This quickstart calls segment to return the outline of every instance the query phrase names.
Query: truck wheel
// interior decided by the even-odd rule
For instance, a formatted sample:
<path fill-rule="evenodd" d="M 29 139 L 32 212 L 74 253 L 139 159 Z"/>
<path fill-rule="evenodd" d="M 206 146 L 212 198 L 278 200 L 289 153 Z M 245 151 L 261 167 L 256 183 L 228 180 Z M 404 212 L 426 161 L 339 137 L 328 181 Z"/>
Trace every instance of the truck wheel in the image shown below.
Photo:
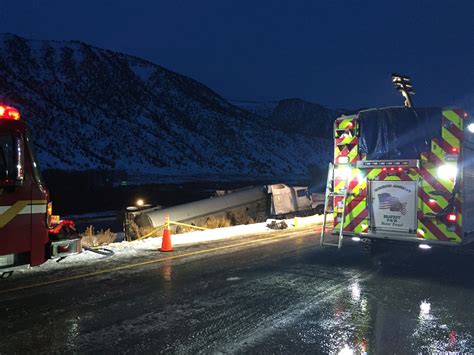
<path fill-rule="evenodd" d="M 321 215 L 324 213 L 324 206 L 322 205 L 320 205 L 316 207 L 315 210 L 316 214 Z"/>
<path fill-rule="evenodd" d="M 6 279 L 12 276 L 13 272 L 14 271 L 5 271 L 7 272 L 2 272 L 4 273 L 0 274 L 0 278 L 2 279 Z"/>
<path fill-rule="evenodd" d="M 367 240 L 369 241 L 364 241 L 362 244 L 362 251 L 365 256 L 373 257 L 373 256 L 377 255 L 378 251 L 380 251 L 380 248 L 378 244 L 373 240 Z"/>

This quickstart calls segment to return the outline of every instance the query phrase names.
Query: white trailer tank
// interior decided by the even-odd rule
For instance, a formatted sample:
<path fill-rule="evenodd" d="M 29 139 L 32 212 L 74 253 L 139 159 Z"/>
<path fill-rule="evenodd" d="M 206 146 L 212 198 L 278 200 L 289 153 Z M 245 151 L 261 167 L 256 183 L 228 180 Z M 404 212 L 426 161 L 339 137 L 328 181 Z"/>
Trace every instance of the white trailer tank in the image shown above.
<path fill-rule="evenodd" d="M 245 213 L 256 221 L 260 215 L 264 220 L 267 209 L 267 202 L 268 196 L 262 188 L 258 187 L 250 187 L 227 194 L 163 209 L 156 208 L 140 211 L 140 213 L 135 219 L 136 223 L 141 227 L 157 227 L 163 225 L 167 215 L 172 221 L 198 225 L 204 225 L 208 217 L 213 216 L 225 216 L 229 211 Z"/>

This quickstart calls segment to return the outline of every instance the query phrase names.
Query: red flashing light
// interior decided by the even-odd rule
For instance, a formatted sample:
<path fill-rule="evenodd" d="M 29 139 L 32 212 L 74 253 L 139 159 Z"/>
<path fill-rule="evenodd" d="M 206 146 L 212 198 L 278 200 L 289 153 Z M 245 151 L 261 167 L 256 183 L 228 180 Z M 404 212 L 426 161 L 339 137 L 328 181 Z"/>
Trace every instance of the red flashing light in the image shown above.
<path fill-rule="evenodd" d="M 353 128 L 353 123 L 351 122 L 349 122 L 347 126 L 350 130 L 351 129 Z"/>
<path fill-rule="evenodd" d="M 20 114 L 18 110 L 12 107 L 4 105 L 0 105 L 0 119 L 6 119 L 15 120 L 19 120 L 20 118 Z"/>
<path fill-rule="evenodd" d="M 464 118 L 467 118 L 468 115 L 467 112 L 464 112 L 463 115 Z"/>
<path fill-rule="evenodd" d="M 458 149 L 456 148 L 452 148 L 452 152 L 454 153 L 458 152 Z"/>
<path fill-rule="evenodd" d="M 447 220 L 450 222 L 456 222 L 457 220 L 457 215 L 453 213 L 451 213 L 447 215 Z"/>
<path fill-rule="evenodd" d="M 390 171 L 395 171 L 395 168 L 391 167 L 393 168 L 390 168 Z"/>
<path fill-rule="evenodd" d="M 399 171 L 401 172 L 403 169 L 404 168 L 399 167 L 398 170 Z"/>
<path fill-rule="evenodd" d="M 388 169 L 385 167 L 381 169 L 383 170 L 381 171 L 386 171 Z"/>

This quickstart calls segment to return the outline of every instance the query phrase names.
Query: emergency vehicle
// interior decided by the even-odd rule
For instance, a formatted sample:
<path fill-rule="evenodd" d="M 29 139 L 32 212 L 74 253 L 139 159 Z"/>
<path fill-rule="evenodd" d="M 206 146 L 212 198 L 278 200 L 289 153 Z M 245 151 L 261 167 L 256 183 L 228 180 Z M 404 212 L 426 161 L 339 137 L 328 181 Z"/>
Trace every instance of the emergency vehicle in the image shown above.
<path fill-rule="evenodd" d="M 20 120 L 20 114 L 18 110 L 12 107 L 0 104 L 0 276 L 20 265 L 40 265 L 50 258 L 58 258 L 77 253 L 81 250 L 80 239 L 70 233 L 73 229 L 73 221 L 54 221 L 52 219 L 52 205 L 49 199 L 49 193 L 42 180 L 40 175 L 27 125 L 24 121 Z"/>
<path fill-rule="evenodd" d="M 413 93 L 407 77 L 393 75 L 393 80 L 405 98 L 405 106 L 364 110 L 353 115 L 339 117 L 334 124 L 334 160 L 329 167 L 323 230 L 321 234 L 321 245 L 328 244 L 341 248 L 344 238 L 351 238 L 356 241 L 362 241 L 367 246 L 384 241 L 413 242 L 428 250 L 432 245 L 449 246 L 464 246 L 474 242 L 474 121 L 463 109 L 451 108 L 414 108 L 409 94 Z M 332 233 L 339 236 L 337 243 L 328 243 L 325 231 L 327 214 L 333 214 L 334 222 Z"/>

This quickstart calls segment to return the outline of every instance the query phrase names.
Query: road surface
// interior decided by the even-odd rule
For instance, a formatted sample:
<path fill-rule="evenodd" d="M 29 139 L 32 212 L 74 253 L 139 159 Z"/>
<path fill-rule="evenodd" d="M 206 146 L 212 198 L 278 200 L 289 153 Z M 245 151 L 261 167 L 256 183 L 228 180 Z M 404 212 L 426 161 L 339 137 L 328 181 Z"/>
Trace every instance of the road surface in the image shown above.
<path fill-rule="evenodd" d="M 443 351 L 474 352 L 474 264 L 472 256 L 421 251 L 403 252 L 375 264 L 363 256 L 358 245 L 350 244 L 340 252 L 331 247 L 321 248 L 314 232 L 303 231 L 296 233 L 282 232 L 281 237 L 259 241 L 263 236 L 238 240 L 234 239 L 217 244 L 189 247 L 172 254 L 151 255 L 139 261 L 131 260 L 126 268 L 110 271 L 111 265 L 91 270 L 70 271 L 66 274 L 39 274 L 2 281 L 0 285 L 0 353 L 47 352 L 90 352 L 217 353 L 350 353 L 354 352 L 410 354 Z M 63 280 L 67 275 L 74 275 L 71 280 Z"/>

